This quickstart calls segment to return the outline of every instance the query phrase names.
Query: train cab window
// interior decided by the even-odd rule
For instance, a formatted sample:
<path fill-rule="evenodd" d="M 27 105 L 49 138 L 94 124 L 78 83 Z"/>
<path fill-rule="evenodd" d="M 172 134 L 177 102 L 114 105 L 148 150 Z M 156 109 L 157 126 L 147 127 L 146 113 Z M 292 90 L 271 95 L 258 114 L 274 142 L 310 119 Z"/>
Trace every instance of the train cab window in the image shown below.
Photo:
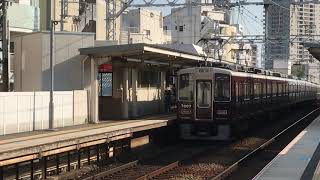
<path fill-rule="evenodd" d="M 197 81 L 197 106 L 200 108 L 207 108 L 211 106 L 211 81 Z"/>
<path fill-rule="evenodd" d="M 214 96 L 214 100 L 217 101 L 230 101 L 230 76 L 225 74 L 217 73 L 215 75 L 215 83 Z"/>
<path fill-rule="evenodd" d="M 193 99 L 193 76 L 190 74 L 181 74 L 179 78 L 179 100 L 192 101 Z"/>

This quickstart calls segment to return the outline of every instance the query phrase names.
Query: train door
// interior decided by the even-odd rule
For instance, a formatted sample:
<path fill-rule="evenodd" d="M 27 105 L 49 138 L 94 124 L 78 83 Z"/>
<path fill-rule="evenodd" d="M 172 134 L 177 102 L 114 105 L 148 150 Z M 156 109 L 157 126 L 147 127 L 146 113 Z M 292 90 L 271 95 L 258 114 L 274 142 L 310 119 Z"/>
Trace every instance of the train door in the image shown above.
<path fill-rule="evenodd" d="M 212 119 L 212 81 L 208 80 L 197 80 L 196 83 L 197 83 L 196 88 L 196 119 L 200 119 L 203 120 L 208 119 Z"/>

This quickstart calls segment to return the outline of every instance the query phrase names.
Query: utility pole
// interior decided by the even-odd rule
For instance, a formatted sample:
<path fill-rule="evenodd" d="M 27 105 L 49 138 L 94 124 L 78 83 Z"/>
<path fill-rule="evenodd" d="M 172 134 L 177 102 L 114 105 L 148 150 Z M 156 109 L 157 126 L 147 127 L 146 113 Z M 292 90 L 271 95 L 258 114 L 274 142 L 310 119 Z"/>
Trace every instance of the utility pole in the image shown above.
<path fill-rule="evenodd" d="M 50 92 L 49 111 L 49 129 L 54 129 L 54 101 L 53 97 L 54 87 L 54 73 L 55 55 L 55 39 L 54 35 L 55 31 L 55 26 L 60 22 L 61 22 L 61 26 L 64 22 L 62 18 L 60 21 L 56 21 L 55 18 L 55 10 L 54 12 L 55 1 L 51 1 L 51 11 L 50 26 L 50 64 Z M 64 17 L 66 16 L 61 16 L 61 18 Z"/>
<path fill-rule="evenodd" d="M 8 1 L 6 0 L 2 0 L 1 7 L 2 14 L 1 21 L 0 23 L 2 24 L 1 28 L 2 34 L 1 32 L 2 54 L 2 71 L 3 89 L 4 91 L 8 91 L 10 90 L 9 71 L 9 47 L 8 49 L 9 43 L 8 37 L 9 35 L 9 31 L 7 17 L 7 11 Z"/>
<path fill-rule="evenodd" d="M 53 99 L 54 83 L 54 68 L 53 64 L 54 58 L 55 57 L 54 54 L 55 49 L 54 46 L 54 36 L 55 26 L 57 22 L 53 20 L 51 20 L 50 23 L 50 94 L 49 111 L 49 129 L 53 129 L 54 122 L 53 124 L 54 118 L 54 103 Z"/>

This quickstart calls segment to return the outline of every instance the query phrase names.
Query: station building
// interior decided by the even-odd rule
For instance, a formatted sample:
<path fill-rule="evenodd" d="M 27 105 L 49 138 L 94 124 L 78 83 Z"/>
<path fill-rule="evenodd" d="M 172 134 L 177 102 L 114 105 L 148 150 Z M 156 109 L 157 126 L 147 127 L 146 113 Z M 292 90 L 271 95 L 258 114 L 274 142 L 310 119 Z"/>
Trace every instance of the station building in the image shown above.
<path fill-rule="evenodd" d="M 141 44 L 114 45 L 110 46 L 104 45 L 95 46 L 94 34 L 88 33 L 74 33 L 60 32 L 55 34 L 55 40 L 54 91 L 81 90 L 88 90 L 88 100 L 89 122 L 96 123 L 102 120 L 129 119 L 134 119 L 146 115 L 164 113 L 164 91 L 170 86 L 174 88 L 175 71 L 181 68 L 186 67 L 197 66 L 201 62 L 205 61 L 202 51 L 193 45 L 184 45 L 180 46 Z M 26 35 L 15 39 L 16 58 L 15 63 L 15 83 L 15 91 L 48 91 L 50 87 L 49 50 L 49 32 L 40 32 Z"/>

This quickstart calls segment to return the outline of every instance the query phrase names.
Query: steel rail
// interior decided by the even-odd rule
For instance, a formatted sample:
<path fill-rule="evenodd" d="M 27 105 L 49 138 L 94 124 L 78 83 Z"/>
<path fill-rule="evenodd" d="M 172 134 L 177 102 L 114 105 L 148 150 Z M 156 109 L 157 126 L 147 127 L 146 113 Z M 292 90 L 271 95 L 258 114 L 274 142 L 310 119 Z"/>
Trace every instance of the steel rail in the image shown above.
<path fill-rule="evenodd" d="M 247 160 L 252 157 L 256 154 L 270 145 L 274 142 L 281 136 L 285 133 L 290 129 L 298 124 L 314 113 L 320 109 L 320 107 L 315 109 L 295 122 L 267 141 L 246 155 L 236 162 L 234 163 L 222 172 L 215 176 L 208 178 L 208 180 L 220 180 L 224 179 L 230 175 L 233 172 L 243 163 Z"/>
<path fill-rule="evenodd" d="M 135 161 L 131 162 L 130 162 L 120 166 L 114 168 L 106 171 L 102 172 L 99 173 L 83 179 L 84 180 L 99 180 L 116 173 L 118 173 L 125 170 L 133 167 L 137 165 L 138 164 L 138 160 Z"/>
<path fill-rule="evenodd" d="M 179 161 L 177 161 L 175 162 L 170 164 L 155 170 L 136 179 L 137 180 L 145 180 L 152 179 L 171 170 L 179 166 Z"/>

